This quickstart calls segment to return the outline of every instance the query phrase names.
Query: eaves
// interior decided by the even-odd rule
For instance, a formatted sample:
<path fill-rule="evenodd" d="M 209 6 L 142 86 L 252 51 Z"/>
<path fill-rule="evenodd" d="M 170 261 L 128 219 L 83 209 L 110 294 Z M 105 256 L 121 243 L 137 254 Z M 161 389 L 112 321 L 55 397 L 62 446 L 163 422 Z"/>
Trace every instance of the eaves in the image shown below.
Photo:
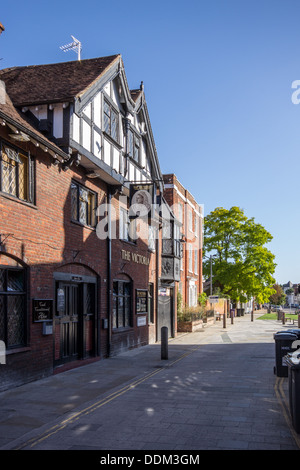
<path fill-rule="evenodd" d="M 37 134 L 24 125 L 17 121 L 12 118 L 5 113 L 0 110 L 0 118 L 4 120 L 7 123 L 13 125 L 17 129 L 25 134 L 33 140 L 44 146 L 44 150 L 49 150 L 53 157 L 60 156 L 63 161 L 68 161 L 70 157 L 58 147 L 47 139 L 44 139 L 41 135 Z"/>

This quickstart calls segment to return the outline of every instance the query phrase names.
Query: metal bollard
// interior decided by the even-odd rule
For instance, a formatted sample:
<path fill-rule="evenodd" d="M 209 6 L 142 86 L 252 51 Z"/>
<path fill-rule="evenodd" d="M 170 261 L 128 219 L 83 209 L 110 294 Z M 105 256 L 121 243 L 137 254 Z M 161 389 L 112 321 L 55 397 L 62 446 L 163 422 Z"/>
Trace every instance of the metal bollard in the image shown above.
<path fill-rule="evenodd" d="M 163 360 L 167 360 L 168 358 L 168 327 L 165 326 L 161 328 L 161 359 Z"/>
<path fill-rule="evenodd" d="M 231 324 L 235 323 L 234 322 L 233 317 L 234 319 L 234 313 L 235 312 L 231 311 Z"/>
<path fill-rule="evenodd" d="M 251 321 L 255 320 L 254 319 L 254 312 L 252 307 L 251 314 Z"/>
<path fill-rule="evenodd" d="M 282 323 L 284 326 L 285 322 L 285 312 L 283 312 L 282 315 Z"/>

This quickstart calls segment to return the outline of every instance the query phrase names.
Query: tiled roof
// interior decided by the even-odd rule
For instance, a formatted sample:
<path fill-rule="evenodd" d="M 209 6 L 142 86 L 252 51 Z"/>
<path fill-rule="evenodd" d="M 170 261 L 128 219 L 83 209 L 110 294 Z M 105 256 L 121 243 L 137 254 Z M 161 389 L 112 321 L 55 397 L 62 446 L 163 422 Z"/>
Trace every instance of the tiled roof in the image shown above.
<path fill-rule="evenodd" d="M 1 94 L 0 107 L 0 117 L 14 126 L 26 134 L 28 134 L 35 139 L 51 149 L 56 153 L 60 155 L 64 158 L 69 158 L 60 148 L 50 141 L 41 133 L 34 127 L 30 123 L 23 114 L 16 109 L 7 93 Z"/>
<path fill-rule="evenodd" d="M 52 64 L 16 67 L 0 70 L 0 80 L 5 81 L 6 89 L 15 106 L 23 106 L 33 104 L 67 101 L 82 93 L 86 89 L 91 86 L 93 82 L 99 78 L 105 70 L 121 57 L 120 54 L 98 58 L 65 62 Z"/>

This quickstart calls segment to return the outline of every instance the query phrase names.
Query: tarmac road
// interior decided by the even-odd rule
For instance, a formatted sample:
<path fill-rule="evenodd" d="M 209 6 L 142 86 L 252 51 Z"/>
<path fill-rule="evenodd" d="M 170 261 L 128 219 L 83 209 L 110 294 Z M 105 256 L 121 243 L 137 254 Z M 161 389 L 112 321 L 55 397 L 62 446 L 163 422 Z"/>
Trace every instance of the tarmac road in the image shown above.
<path fill-rule="evenodd" d="M 259 321 L 256 314 L 253 322 L 249 314 L 235 319 L 232 325 L 228 319 L 225 329 L 221 320 L 199 332 L 182 334 L 168 342 L 168 360 L 161 360 L 160 344 L 151 345 L 126 352 L 117 356 L 65 372 L 0 393 L 0 450 L 95 450 L 103 452 L 121 450 L 189 451 L 212 450 L 300 450 L 300 436 L 294 430 L 290 419 L 288 399 L 288 379 L 274 376 L 275 352 L 273 333 L 293 326 L 289 321 L 283 326 L 279 321 Z"/>

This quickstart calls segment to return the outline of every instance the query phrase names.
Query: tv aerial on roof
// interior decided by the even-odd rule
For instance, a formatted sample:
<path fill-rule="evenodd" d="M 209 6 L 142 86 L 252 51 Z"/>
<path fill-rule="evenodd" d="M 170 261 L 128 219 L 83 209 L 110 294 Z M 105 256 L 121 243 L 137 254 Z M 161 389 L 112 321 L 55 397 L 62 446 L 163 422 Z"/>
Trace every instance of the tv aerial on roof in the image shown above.
<path fill-rule="evenodd" d="M 67 52 L 71 50 L 75 51 L 76 52 L 78 56 L 78 60 L 81 60 L 81 48 L 82 50 L 81 42 L 71 35 L 73 42 L 63 46 L 60 46 L 60 48 L 63 52 Z"/>

